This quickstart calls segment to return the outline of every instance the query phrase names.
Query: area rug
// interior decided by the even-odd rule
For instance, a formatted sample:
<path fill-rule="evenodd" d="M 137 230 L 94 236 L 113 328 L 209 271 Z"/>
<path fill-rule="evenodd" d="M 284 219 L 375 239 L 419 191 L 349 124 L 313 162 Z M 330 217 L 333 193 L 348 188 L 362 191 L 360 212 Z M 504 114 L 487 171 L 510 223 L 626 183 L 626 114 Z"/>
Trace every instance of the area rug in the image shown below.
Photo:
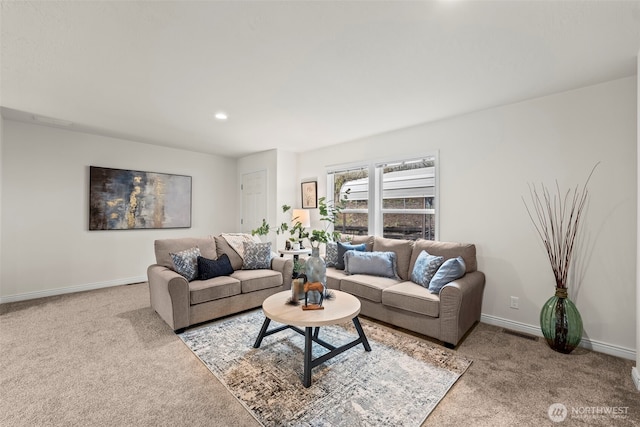
<path fill-rule="evenodd" d="M 372 349 L 367 353 L 360 344 L 313 369 L 311 387 L 305 389 L 302 383 L 303 371 L 304 337 L 290 329 L 265 337 L 260 348 L 254 350 L 253 345 L 264 319 L 263 311 L 255 310 L 208 324 L 178 335 L 193 352 L 263 426 L 373 426 L 388 425 L 419 426 L 470 365 L 471 361 L 437 345 L 425 342 L 365 319 L 360 319 Z M 358 338 L 353 325 L 321 327 L 320 338 L 334 345 L 340 345 Z M 323 347 L 313 344 L 313 358 L 328 352 Z M 270 329 L 281 325 L 271 322 Z"/>

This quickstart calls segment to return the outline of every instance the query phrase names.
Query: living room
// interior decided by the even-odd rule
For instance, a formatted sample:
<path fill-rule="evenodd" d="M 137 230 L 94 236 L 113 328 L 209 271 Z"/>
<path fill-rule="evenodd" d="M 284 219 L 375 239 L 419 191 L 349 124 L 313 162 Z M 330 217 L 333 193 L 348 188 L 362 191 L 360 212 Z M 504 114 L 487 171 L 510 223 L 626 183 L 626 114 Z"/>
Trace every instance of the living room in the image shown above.
<path fill-rule="evenodd" d="M 244 174 L 258 170 L 267 170 L 268 222 L 279 223 L 283 218 L 279 207 L 284 204 L 300 205 L 300 182 L 317 180 L 319 196 L 327 195 L 326 176 L 328 167 L 438 153 L 439 240 L 476 244 L 479 268 L 487 275 L 481 322 L 538 336 L 540 306 L 552 295 L 554 284 L 548 261 L 523 204 L 532 183 L 554 186 L 556 179 L 562 189 L 581 185 L 595 164 L 599 162 L 589 186 L 589 200 L 575 268 L 582 280 L 569 289 L 584 319 L 583 348 L 628 360 L 637 360 L 637 286 L 636 282 L 638 101 L 637 56 L 639 46 L 635 37 L 634 70 L 607 80 L 564 84 L 554 92 L 497 104 L 382 132 L 373 132 L 318 148 L 304 142 L 295 149 L 265 147 L 236 157 L 159 145 L 112 130 L 80 128 L 63 124 L 75 120 L 53 110 L 29 111 L 28 95 L 19 103 L 14 92 L 3 65 L 2 138 L 0 142 L 2 160 L 0 276 L 0 304 L 147 281 L 146 267 L 154 263 L 153 240 L 175 237 L 202 236 L 242 230 L 241 181 Z M 187 229 L 114 231 L 88 231 L 88 169 L 89 165 L 189 175 L 192 179 L 192 226 Z M 58 123 L 33 120 L 34 114 L 59 119 Z M 111 90 L 108 86 L 96 91 L 96 103 Z M 3 35 L 6 28 L 5 15 L 12 10 L 3 3 Z M 510 297 L 519 298 L 519 308 L 510 308 Z M 312 221 L 318 221 L 318 211 L 312 211 Z M 190 135 L 187 123 L 181 137 Z"/>

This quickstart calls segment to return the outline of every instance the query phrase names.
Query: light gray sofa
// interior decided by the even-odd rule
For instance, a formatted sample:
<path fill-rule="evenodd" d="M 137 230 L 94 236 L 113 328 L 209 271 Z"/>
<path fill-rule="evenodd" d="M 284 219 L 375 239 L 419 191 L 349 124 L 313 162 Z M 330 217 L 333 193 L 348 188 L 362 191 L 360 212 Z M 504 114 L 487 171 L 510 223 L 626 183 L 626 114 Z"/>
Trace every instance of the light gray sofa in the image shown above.
<path fill-rule="evenodd" d="M 398 279 L 359 274 L 349 275 L 333 267 L 327 267 L 327 287 L 347 292 L 357 297 L 361 303 L 361 314 L 394 325 L 440 340 L 448 347 L 455 347 L 471 327 L 480 319 L 485 279 L 485 275 L 477 270 L 476 247 L 472 244 L 468 244 L 423 240 L 411 241 L 369 236 L 357 236 L 352 239 L 351 244 L 365 243 L 368 251 L 386 252 L 391 251 L 396 253 Z M 410 281 L 416 259 L 422 250 L 426 250 L 430 255 L 442 256 L 446 259 L 461 256 L 465 262 L 466 271 L 463 277 L 445 285 L 438 294 L 432 294 L 428 289 Z"/>
<path fill-rule="evenodd" d="M 179 332 L 192 325 L 256 307 L 260 307 L 265 299 L 271 295 L 290 288 L 293 268 L 293 260 L 275 257 L 271 261 L 271 269 L 242 270 L 243 260 L 221 235 L 198 238 L 184 238 L 157 240 L 154 242 L 156 262 L 147 269 L 151 306 L 173 330 Z M 174 266 L 170 254 L 194 247 L 198 247 L 203 258 L 217 259 L 223 254 L 227 254 L 235 271 L 229 276 L 221 276 L 206 280 L 196 280 L 190 281 L 173 270 Z"/>

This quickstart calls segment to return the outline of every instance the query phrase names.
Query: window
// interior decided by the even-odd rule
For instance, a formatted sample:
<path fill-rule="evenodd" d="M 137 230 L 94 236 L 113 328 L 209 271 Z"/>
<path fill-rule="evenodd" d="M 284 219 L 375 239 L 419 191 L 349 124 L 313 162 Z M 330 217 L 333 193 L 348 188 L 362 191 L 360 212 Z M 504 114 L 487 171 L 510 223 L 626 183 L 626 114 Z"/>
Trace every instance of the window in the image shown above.
<path fill-rule="evenodd" d="M 333 189 L 333 201 L 345 200 L 345 204 L 341 213 L 336 220 L 334 228 L 344 234 L 355 235 L 367 235 L 369 232 L 369 178 L 369 167 L 354 167 L 354 168 L 332 172 L 328 174 L 329 178 L 329 184 L 327 188 Z"/>
<path fill-rule="evenodd" d="M 383 237 L 415 240 L 419 238 L 435 240 L 435 163 L 433 159 L 419 159 L 408 161 L 376 165 L 377 174 L 382 175 L 382 196 L 381 200 L 382 230 Z"/>
<path fill-rule="evenodd" d="M 393 238 L 414 240 L 420 238 L 437 240 L 437 155 L 429 155 L 424 157 L 354 166 L 328 172 L 328 188 L 333 189 L 333 200 L 342 200 L 346 198 L 346 205 L 336 223 L 336 229 L 344 234 L 357 235 L 373 234 Z"/>

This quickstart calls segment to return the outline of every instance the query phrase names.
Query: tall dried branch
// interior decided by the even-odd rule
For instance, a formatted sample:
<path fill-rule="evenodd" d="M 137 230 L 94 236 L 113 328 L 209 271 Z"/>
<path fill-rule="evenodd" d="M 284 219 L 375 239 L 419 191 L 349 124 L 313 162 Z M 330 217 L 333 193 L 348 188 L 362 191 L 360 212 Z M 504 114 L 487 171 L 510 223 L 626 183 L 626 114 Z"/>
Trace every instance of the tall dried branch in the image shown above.
<path fill-rule="evenodd" d="M 544 184 L 540 184 L 540 189 L 534 184 L 529 184 L 530 206 L 524 198 L 522 198 L 529 216 L 540 238 L 547 253 L 556 282 L 556 288 L 567 288 L 569 270 L 575 247 L 576 240 L 588 197 L 588 184 L 599 162 L 592 169 L 581 189 L 578 185 L 574 189 L 570 189 L 563 195 L 556 179 L 555 188 L 556 192 L 552 195 L 549 190 Z"/>

